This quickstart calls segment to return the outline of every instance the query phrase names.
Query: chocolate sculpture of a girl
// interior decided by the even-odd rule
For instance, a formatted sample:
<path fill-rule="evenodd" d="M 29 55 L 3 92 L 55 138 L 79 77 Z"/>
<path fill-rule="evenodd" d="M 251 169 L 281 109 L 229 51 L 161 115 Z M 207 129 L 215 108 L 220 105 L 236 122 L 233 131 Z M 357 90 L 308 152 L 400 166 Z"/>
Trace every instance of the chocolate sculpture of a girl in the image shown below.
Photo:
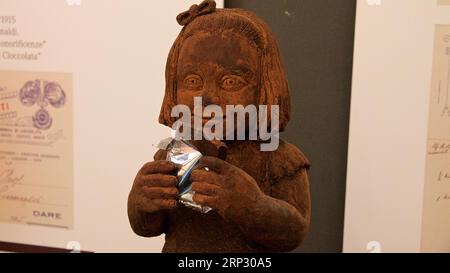
<path fill-rule="evenodd" d="M 277 149 L 273 151 L 261 151 L 259 140 L 225 140 L 226 155 L 220 154 L 202 141 L 190 142 L 199 149 L 204 156 L 190 176 L 195 202 L 212 208 L 209 213 L 201 213 L 178 203 L 177 172 L 179 165 L 166 160 L 166 151 L 160 149 L 154 156 L 155 161 L 145 164 L 138 173 L 128 198 L 128 213 L 131 226 L 136 234 L 146 237 L 165 235 L 164 252 L 288 252 L 299 246 L 308 231 L 310 220 L 310 199 L 308 175 L 309 163 L 305 156 L 294 146 L 281 140 Z M 207 0 L 191 8 L 177 17 L 178 23 L 184 26 L 169 53 L 166 69 L 166 89 L 159 120 L 163 125 L 172 126 L 174 121 L 170 110 L 176 105 L 181 104 L 193 107 L 194 97 L 201 97 L 204 105 L 279 105 L 279 131 L 284 130 L 290 118 L 290 98 L 286 74 L 275 38 L 263 21 L 250 12 L 238 9 L 216 9 L 215 2 Z"/>

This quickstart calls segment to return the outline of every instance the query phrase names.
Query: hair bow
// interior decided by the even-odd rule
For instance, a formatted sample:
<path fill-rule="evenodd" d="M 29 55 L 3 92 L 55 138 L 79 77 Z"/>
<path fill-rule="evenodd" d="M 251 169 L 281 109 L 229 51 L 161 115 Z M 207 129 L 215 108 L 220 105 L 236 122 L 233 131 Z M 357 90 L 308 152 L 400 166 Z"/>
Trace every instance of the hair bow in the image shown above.
<path fill-rule="evenodd" d="M 216 9 L 216 5 L 215 1 L 210 0 L 206 0 L 204 1 L 198 5 L 192 5 L 189 9 L 189 10 L 182 13 L 177 16 L 177 21 L 180 25 L 184 26 L 188 24 L 194 20 L 197 16 L 204 15 L 215 11 Z"/>

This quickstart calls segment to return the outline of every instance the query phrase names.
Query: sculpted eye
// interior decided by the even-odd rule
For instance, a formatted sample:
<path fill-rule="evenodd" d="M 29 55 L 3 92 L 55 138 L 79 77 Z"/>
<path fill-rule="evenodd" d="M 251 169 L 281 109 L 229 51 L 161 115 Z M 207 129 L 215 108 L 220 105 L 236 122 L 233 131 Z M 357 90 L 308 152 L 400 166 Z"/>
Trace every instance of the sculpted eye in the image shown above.
<path fill-rule="evenodd" d="M 188 75 L 184 80 L 184 86 L 191 90 L 198 90 L 202 88 L 203 86 L 203 81 L 201 77 L 197 75 Z"/>
<path fill-rule="evenodd" d="M 227 75 L 222 78 L 222 81 L 221 86 L 224 90 L 235 91 L 239 90 L 244 87 L 247 83 L 244 79 L 238 76 L 232 75 Z"/>

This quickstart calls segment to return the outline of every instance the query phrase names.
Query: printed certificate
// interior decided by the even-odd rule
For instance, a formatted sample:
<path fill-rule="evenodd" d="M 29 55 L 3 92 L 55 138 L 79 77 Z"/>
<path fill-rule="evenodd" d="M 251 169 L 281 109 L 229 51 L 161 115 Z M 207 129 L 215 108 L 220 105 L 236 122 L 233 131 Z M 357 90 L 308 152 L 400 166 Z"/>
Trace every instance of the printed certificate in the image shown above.
<path fill-rule="evenodd" d="M 29 72 L 15 71 L 0 71 L 0 221 L 71 229 L 73 225 L 73 121 L 72 98 L 72 74 L 66 73 Z"/>
<path fill-rule="evenodd" d="M 450 239 L 448 231 L 450 227 L 450 218 L 448 217 L 450 209 L 450 129 L 449 125 L 450 117 L 450 25 L 437 25 L 435 35 L 433 60 L 432 81 L 430 96 L 430 106 L 428 130 L 428 146 L 426 158 L 426 173 L 424 191 L 424 199 L 422 225 L 422 251 L 428 252 L 441 251 L 448 251 Z"/>

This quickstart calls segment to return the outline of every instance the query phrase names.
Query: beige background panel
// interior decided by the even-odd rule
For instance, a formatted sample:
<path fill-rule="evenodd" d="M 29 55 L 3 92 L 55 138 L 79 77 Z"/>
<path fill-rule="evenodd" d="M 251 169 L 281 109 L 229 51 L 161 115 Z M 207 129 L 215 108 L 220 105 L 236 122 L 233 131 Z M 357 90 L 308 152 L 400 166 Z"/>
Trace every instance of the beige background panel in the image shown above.
<path fill-rule="evenodd" d="M 383 0 L 380 5 L 369 5 L 369 1 L 359 0 L 357 9 L 350 126 L 344 234 L 344 252 L 368 252 L 372 250 L 380 250 L 384 252 L 420 252 L 425 171 L 425 157 L 426 153 L 431 77 L 435 28 L 435 24 L 450 24 L 450 14 L 446 7 L 439 7 L 435 1 L 411 0 Z"/>
<path fill-rule="evenodd" d="M 35 41 L 47 41 L 41 49 L 26 50 L 40 53 L 39 60 L 0 60 L 0 70 L 14 70 L 68 72 L 73 74 L 74 114 L 74 229 L 69 231 L 57 229 L 9 224 L 0 224 L 0 240 L 65 248 L 69 241 L 79 241 L 82 249 L 94 251 L 130 251 L 159 252 L 164 242 L 164 237 L 146 239 L 136 236 L 130 229 L 126 209 L 127 196 L 137 170 L 146 162 L 152 159 L 155 149 L 153 145 L 161 139 L 170 135 L 169 130 L 159 125 L 157 120 L 164 91 L 164 70 L 168 52 L 180 28 L 175 20 L 176 15 L 199 1 L 160 1 L 155 11 L 155 1 L 139 0 L 134 1 L 80 0 L 81 5 L 67 5 L 78 1 L 52 0 L 35 1 L 21 0 L 5 0 L 0 2 L 1 15 L 15 15 L 17 21 L 14 26 L 18 29 L 19 39 Z M 0 40 L 10 40 L 10 36 L 0 35 Z M 0 46 L 0 51 L 11 50 Z M 217 1 L 220 7 L 223 1 Z"/>

